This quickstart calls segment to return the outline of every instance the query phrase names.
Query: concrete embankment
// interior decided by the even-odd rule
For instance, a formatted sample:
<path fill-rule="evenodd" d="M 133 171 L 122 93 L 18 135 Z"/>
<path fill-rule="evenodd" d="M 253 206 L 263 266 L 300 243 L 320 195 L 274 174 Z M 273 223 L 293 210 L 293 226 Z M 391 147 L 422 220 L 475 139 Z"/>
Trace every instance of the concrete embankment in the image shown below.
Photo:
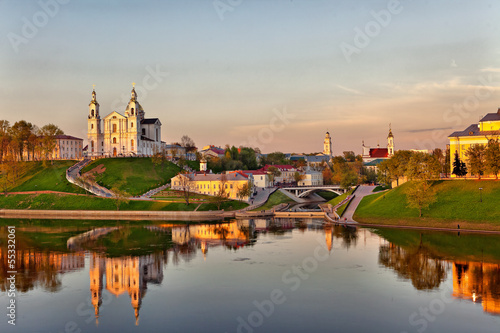
<path fill-rule="evenodd" d="M 108 211 L 86 210 L 0 210 L 0 218 L 16 218 L 39 219 L 98 219 L 129 220 L 194 220 L 198 221 L 215 220 L 227 218 L 234 218 L 235 212 L 213 211 L 194 212 L 176 211 Z"/>

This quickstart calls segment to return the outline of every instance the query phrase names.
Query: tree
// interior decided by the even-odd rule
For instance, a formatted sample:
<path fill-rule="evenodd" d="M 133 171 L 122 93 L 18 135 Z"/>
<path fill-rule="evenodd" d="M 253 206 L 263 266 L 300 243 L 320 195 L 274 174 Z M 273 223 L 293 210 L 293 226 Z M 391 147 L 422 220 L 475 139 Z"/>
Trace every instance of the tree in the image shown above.
<path fill-rule="evenodd" d="M 444 172 L 447 177 L 449 173 L 451 168 L 451 156 L 450 149 L 451 148 L 447 147 L 445 155 L 444 168 L 445 171 Z"/>
<path fill-rule="evenodd" d="M 296 182 L 297 186 L 298 184 L 301 180 L 305 179 L 305 175 L 302 174 L 297 171 L 294 174 L 294 181 Z"/>
<path fill-rule="evenodd" d="M 497 138 L 496 140 L 490 139 L 486 148 L 485 153 L 485 163 L 486 171 L 491 174 L 495 175 L 496 179 L 498 179 L 498 174 L 500 171 L 500 143 Z"/>
<path fill-rule="evenodd" d="M 422 210 L 428 207 L 436 201 L 435 194 L 431 186 L 431 182 L 424 180 L 418 180 L 412 182 L 407 188 L 406 192 L 408 207 L 413 208 L 417 208 L 419 211 L 419 217 L 422 217 Z"/>
<path fill-rule="evenodd" d="M 129 196 L 130 196 L 127 192 L 123 191 L 116 187 L 115 187 L 110 190 L 115 193 L 115 203 L 118 211 L 121 205 L 130 201 Z"/>
<path fill-rule="evenodd" d="M 49 154 L 53 154 L 52 153 L 56 147 L 56 136 L 65 134 L 59 127 L 53 124 L 47 124 L 40 129 L 42 154 L 45 160 L 49 159 Z"/>
<path fill-rule="evenodd" d="M 274 165 L 272 164 L 283 165 L 289 164 L 292 162 L 288 159 L 287 159 L 285 154 L 281 152 L 274 152 L 272 153 L 266 155 L 268 156 L 262 156 L 261 161 L 261 163 L 263 166 L 267 164 Z"/>
<path fill-rule="evenodd" d="M 348 162 L 354 162 L 356 160 L 356 156 L 354 152 L 352 151 L 344 151 L 343 154 L 344 159 Z"/>
<path fill-rule="evenodd" d="M 486 168 L 485 163 L 485 146 L 480 144 L 476 144 L 470 146 L 465 153 L 468 158 L 467 162 L 470 173 L 474 175 L 477 175 L 480 180 L 482 175 L 483 175 Z"/>
<path fill-rule="evenodd" d="M 178 173 L 178 178 L 180 183 L 179 185 L 183 194 L 184 199 L 186 203 L 187 206 L 191 202 L 189 202 L 192 192 L 194 192 L 194 186 L 195 186 L 190 177 L 190 175 L 183 173 Z"/>
<path fill-rule="evenodd" d="M 392 162 L 389 160 L 385 160 L 378 164 L 377 171 L 377 179 L 379 183 L 383 184 L 387 187 L 391 187 L 391 179 L 389 169 L 389 164 Z"/>
<path fill-rule="evenodd" d="M 243 200 L 245 198 L 247 198 L 251 196 L 252 190 L 251 185 L 249 180 L 248 182 L 243 185 L 239 188 L 238 187 L 237 196 L 240 200 Z"/>
<path fill-rule="evenodd" d="M 329 166 L 325 167 L 323 171 L 322 170 L 324 184 L 326 185 L 330 185 L 333 184 L 332 180 L 333 174 L 330 168 L 331 167 L 327 167 Z"/>
<path fill-rule="evenodd" d="M 271 180 L 274 184 L 275 177 L 277 177 L 281 176 L 281 171 L 277 168 L 273 166 L 270 166 L 267 170 L 270 175 Z"/>
<path fill-rule="evenodd" d="M 28 147 L 28 141 L 32 133 L 33 125 L 30 123 L 22 120 L 15 123 L 11 128 L 11 133 L 14 145 L 18 155 L 19 160 L 23 161 L 24 157 L 24 153 Z"/>
<path fill-rule="evenodd" d="M 10 126 L 9 121 L 5 120 L 0 120 L 0 162 L 1 164 L 4 158 L 8 153 L 8 149 L 11 143 Z"/>
<path fill-rule="evenodd" d="M 467 173 L 467 168 L 464 162 L 460 159 L 457 151 L 455 151 L 455 155 L 453 165 L 453 169 L 452 173 L 459 177 L 465 176 Z"/>
<path fill-rule="evenodd" d="M 183 135 L 181 139 L 181 146 L 185 148 L 186 148 L 186 150 L 190 149 L 195 147 L 195 143 L 194 142 L 189 136 L 185 135 Z"/>
<path fill-rule="evenodd" d="M 436 156 L 418 152 L 417 153 L 413 153 L 407 165 L 405 175 L 411 180 L 429 180 L 433 179 L 438 178 L 441 169 L 441 165 L 439 161 Z"/>
<path fill-rule="evenodd" d="M 257 169 L 258 165 L 255 150 L 249 147 L 240 147 L 239 158 L 239 159 L 247 170 L 253 170 Z"/>
<path fill-rule="evenodd" d="M 352 187 L 353 186 L 357 185 L 358 181 L 358 176 L 352 169 L 348 169 L 345 173 L 343 173 L 341 177 L 340 186 L 344 189 L 348 189 Z"/>
<path fill-rule="evenodd" d="M 226 201 L 229 196 L 229 192 L 227 190 L 227 178 L 226 174 L 221 174 L 220 182 L 219 183 L 219 187 L 212 198 L 212 202 L 216 204 L 217 205 L 217 209 L 220 210 L 221 204 L 225 201 Z"/>

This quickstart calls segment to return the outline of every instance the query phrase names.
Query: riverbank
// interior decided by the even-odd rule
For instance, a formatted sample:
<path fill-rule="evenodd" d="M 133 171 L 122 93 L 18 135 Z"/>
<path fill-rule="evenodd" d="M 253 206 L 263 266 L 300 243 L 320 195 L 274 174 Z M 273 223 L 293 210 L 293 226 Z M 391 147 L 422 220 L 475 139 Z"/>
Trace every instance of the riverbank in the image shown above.
<path fill-rule="evenodd" d="M 500 230 L 500 211 L 497 207 L 497 203 L 500 202 L 500 182 L 489 180 L 485 181 L 471 180 L 449 180 L 445 181 L 436 181 L 431 188 L 435 194 L 436 201 L 423 211 L 423 217 L 419 218 L 417 209 L 409 208 L 406 199 L 406 191 L 411 184 L 407 183 L 389 191 L 373 194 L 365 197 L 360 203 L 353 217 L 355 221 L 365 224 L 396 226 L 427 227 L 432 228 L 480 230 Z"/>

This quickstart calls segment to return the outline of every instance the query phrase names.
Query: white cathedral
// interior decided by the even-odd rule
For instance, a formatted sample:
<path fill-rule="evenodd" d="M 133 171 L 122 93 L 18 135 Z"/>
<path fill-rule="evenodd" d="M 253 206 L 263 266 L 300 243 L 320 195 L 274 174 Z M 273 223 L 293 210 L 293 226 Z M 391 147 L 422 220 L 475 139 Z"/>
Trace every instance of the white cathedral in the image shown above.
<path fill-rule="evenodd" d="M 145 118 L 145 114 L 144 110 L 137 100 L 137 94 L 134 87 L 131 92 L 131 98 L 125 110 L 125 116 L 115 111 L 111 112 L 101 120 L 99 109 L 99 104 L 96 99 L 95 88 L 92 93 L 92 99 L 89 105 L 88 126 L 88 152 L 87 156 L 91 158 L 104 157 L 131 156 L 150 156 L 166 148 L 166 143 L 161 141 L 161 121 L 157 118 Z"/>

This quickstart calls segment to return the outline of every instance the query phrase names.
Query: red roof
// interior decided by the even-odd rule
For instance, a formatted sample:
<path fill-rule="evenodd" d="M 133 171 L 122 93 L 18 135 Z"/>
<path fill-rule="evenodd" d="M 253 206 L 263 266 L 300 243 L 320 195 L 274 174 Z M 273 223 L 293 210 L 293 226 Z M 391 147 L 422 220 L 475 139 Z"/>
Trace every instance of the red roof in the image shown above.
<path fill-rule="evenodd" d="M 247 175 L 249 174 L 246 174 L 242 171 L 240 170 L 236 170 L 238 171 L 229 171 L 228 174 L 239 174 L 245 177 L 246 178 L 250 177 Z"/>
<path fill-rule="evenodd" d="M 67 135 L 57 135 L 56 134 L 55 139 L 62 139 L 75 140 L 79 140 L 83 141 L 83 139 Z"/>
<path fill-rule="evenodd" d="M 371 148 L 370 151 L 370 157 L 373 158 L 384 158 L 389 157 L 389 153 L 387 148 Z"/>
<path fill-rule="evenodd" d="M 242 171 L 246 174 L 261 175 L 266 175 L 268 174 L 261 169 L 258 170 L 246 170 Z"/>

